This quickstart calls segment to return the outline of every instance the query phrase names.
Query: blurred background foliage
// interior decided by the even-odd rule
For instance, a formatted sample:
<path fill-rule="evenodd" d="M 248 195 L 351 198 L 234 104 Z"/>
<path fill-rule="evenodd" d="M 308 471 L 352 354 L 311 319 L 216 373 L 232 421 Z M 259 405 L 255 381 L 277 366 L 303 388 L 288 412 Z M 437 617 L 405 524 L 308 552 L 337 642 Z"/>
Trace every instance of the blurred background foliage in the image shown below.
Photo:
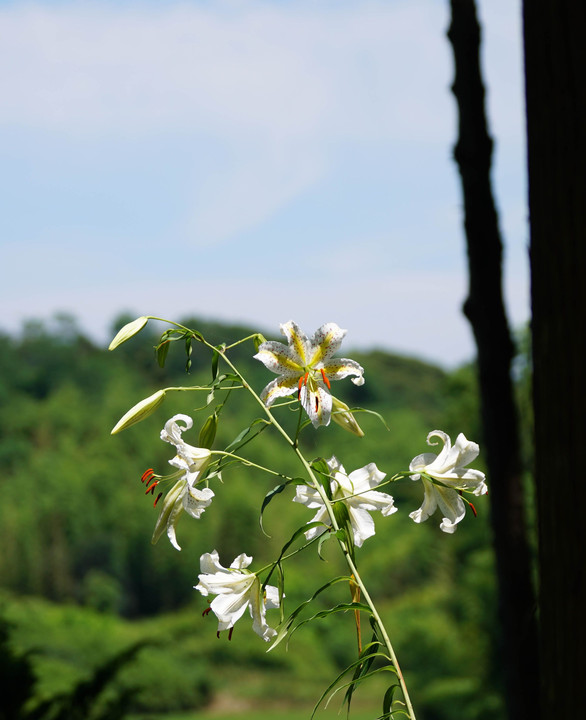
<path fill-rule="evenodd" d="M 2 675 L 20 671 L 26 696 L 12 715 L 0 710 L 0 718 L 23 717 L 60 695 L 71 693 L 120 656 L 99 707 L 124 707 L 136 717 L 198 711 L 232 701 L 235 707 L 310 707 L 341 668 L 353 660 L 355 628 L 349 614 L 311 623 L 294 635 L 289 646 L 270 653 L 244 620 L 237 625 L 231 643 L 225 633 L 217 640 L 214 616 L 201 617 L 207 601 L 192 589 L 197 582 L 200 555 L 216 548 L 225 566 L 242 551 L 254 556 L 256 568 L 272 560 L 297 527 L 310 519 L 307 509 L 291 502 L 292 489 L 277 496 L 265 511 L 264 524 L 270 542 L 259 527 L 259 505 L 276 481 L 254 469 L 232 466 L 224 472 L 222 484 L 212 480 L 216 499 L 198 522 L 186 516 L 178 524 L 179 553 L 163 537 L 155 548 L 149 543 L 158 512 L 139 479 L 148 466 L 166 474 L 173 448 L 158 439 L 164 422 L 179 411 L 195 415 L 195 427 L 185 440 L 197 445 L 197 432 L 215 406 L 193 413 L 205 403 L 206 393 L 173 393 L 152 417 L 112 438 L 109 430 L 130 407 L 162 386 L 202 384 L 210 379 L 210 356 L 196 343 L 189 377 L 185 375 L 185 356 L 179 343 L 172 346 L 165 369 L 158 368 L 153 351 L 160 329 L 154 324 L 111 354 L 89 341 L 70 316 L 58 316 L 49 324 L 29 322 L 18 336 L 0 335 L 0 462 L 2 550 L 0 557 L 0 614 L 5 651 Z M 390 490 L 400 511 L 389 518 L 376 517 L 377 534 L 357 551 L 361 571 L 386 620 L 421 720 L 484 720 L 503 716 L 496 649 L 498 632 L 488 502 L 477 499 L 478 519 L 470 514 L 453 537 L 439 531 L 439 516 L 418 527 L 407 516 L 421 504 L 421 486 L 405 480 Z M 337 454 L 349 472 L 373 460 L 388 475 L 407 468 L 412 457 L 426 450 L 426 433 L 437 428 L 482 442 L 474 366 L 448 372 L 430 364 L 376 350 L 362 354 L 343 347 L 342 355 L 357 359 L 365 369 L 366 385 L 338 382 L 333 391 L 351 406 L 360 405 L 381 413 L 389 429 L 372 415 L 358 415 L 366 437 L 356 438 L 335 425 L 301 435 L 308 456 Z M 325 547 L 323 561 L 310 549 L 285 564 L 286 602 L 289 612 L 329 578 L 345 571 L 334 547 Z M 222 416 L 214 448 L 224 447 L 260 413 L 244 392 L 233 392 Z M 276 434 L 268 431 L 246 448 L 253 460 L 293 475 L 300 471 Z M 522 335 L 516 376 L 525 437 L 525 461 L 530 468 L 529 369 Z M 233 359 L 258 392 L 273 376 L 255 360 L 252 342 L 234 348 Z M 215 343 L 236 341 L 254 331 L 190 318 L 181 321 Z M 374 718 L 382 695 L 374 683 L 357 693 L 357 706 Z M 319 598 L 317 609 L 348 599 L 341 584 Z M 294 427 L 298 415 L 283 409 L 284 422 Z M 113 333 L 130 318 L 118 318 Z"/>

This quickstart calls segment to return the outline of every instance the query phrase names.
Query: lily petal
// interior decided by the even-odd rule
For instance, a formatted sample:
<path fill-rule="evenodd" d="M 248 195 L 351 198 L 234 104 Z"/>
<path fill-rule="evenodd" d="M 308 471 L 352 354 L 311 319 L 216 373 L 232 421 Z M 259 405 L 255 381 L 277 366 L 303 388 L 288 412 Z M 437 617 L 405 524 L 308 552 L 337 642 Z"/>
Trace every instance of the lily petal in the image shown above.
<path fill-rule="evenodd" d="M 466 510 L 465 504 L 457 492 L 448 488 L 436 487 L 438 505 L 444 516 L 440 528 L 443 532 L 451 533 L 455 532 L 457 524 L 464 518 Z"/>
<path fill-rule="evenodd" d="M 322 364 L 328 362 L 333 355 L 337 352 L 347 331 L 342 329 L 335 323 L 326 323 L 315 332 L 310 344 L 309 357 L 309 365 L 313 367 L 318 367 Z"/>
<path fill-rule="evenodd" d="M 204 488 L 200 490 L 188 485 L 187 491 L 183 497 L 183 507 L 192 517 L 199 519 L 204 511 L 211 503 L 215 493 L 209 488 Z"/>
<path fill-rule="evenodd" d="M 310 391 L 306 385 L 303 385 L 300 392 L 300 401 L 303 408 L 309 417 L 314 427 L 325 426 L 329 424 L 331 418 L 332 402 L 332 397 L 325 387 L 321 382 L 316 382 L 316 387 L 314 391 Z"/>
<path fill-rule="evenodd" d="M 375 534 L 375 524 L 373 519 L 367 510 L 359 507 L 355 507 L 349 506 L 349 515 L 353 533 L 354 544 L 358 547 L 361 547 L 364 541 Z"/>
<path fill-rule="evenodd" d="M 413 512 L 408 516 L 415 521 L 414 522 L 419 523 L 423 522 L 429 518 L 435 511 L 437 507 L 437 498 L 432 483 L 422 477 L 422 481 L 424 489 L 424 499 L 420 508 Z"/>
<path fill-rule="evenodd" d="M 294 321 L 290 321 L 279 326 L 282 334 L 286 337 L 293 354 L 297 359 L 302 367 L 307 365 L 309 356 L 310 342 L 305 334 Z"/>
<path fill-rule="evenodd" d="M 263 363 L 267 369 L 274 373 L 288 376 L 293 375 L 299 376 L 302 371 L 304 366 L 300 358 L 290 348 L 279 342 L 273 341 L 266 341 L 260 345 L 258 351 L 253 357 Z"/>
<path fill-rule="evenodd" d="M 263 390 L 260 397 L 267 407 L 270 407 L 278 398 L 288 396 L 298 391 L 298 376 L 288 377 L 290 376 L 281 376 L 268 383 L 267 385 Z"/>
<path fill-rule="evenodd" d="M 323 364 L 323 369 L 329 380 L 334 381 L 343 379 L 351 375 L 358 376 L 352 380 L 356 384 L 363 384 L 364 380 L 363 376 L 364 370 L 360 364 L 353 360 L 345 358 L 337 358 L 330 360 Z M 356 382 L 361 379 L 363 382 Z"/>

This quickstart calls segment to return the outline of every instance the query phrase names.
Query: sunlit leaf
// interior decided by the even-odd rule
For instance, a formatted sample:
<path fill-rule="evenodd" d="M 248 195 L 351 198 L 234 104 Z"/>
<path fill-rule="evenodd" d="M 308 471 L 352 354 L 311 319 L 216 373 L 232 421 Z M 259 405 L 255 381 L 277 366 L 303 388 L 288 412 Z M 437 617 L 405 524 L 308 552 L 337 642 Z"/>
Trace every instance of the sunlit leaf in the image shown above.
<path fill-rule="evenodd" d="M 157 346 L 156 351 L 157 363 L 162 369 L 165 365 L 166 359 L 169 351 L 170 345 L 171 340 L 166 340 Z"/>
<path fill-rule="evenodd" d="M 384 695 L 382 708 L 383 714 L 381 717 L 391 717 L 391 711 L 394 695 L 396 691 L 399 686 L 398 684 L 392 684 L 387 690 Z"/>
<path fill-rule="evenodd" d="M 324 490 L 329 500 L 332 500 L 331 485 L 331 472 L 326 460 L 322 458 L 315 458 L 310 464 L 310 466 Z"/>
<path fill-rule="evenodd" d="M 306 483 L 302 478 L 289 478 L 283 483 L 275 487 L 266 494 L 264 498 L 261 506 L 260 515 L 259 522 L 260 520 L 261 530 L 263 527 L 263 522 L 262 522 L 264 510 L 276 495 L 282 493 L 285 488 L 292 484 L 298 485 Z"/>
<path fill-rule="evenodd" d="M 335 584 L 342 582 L 349 582 L 350 578 L 347 576 L 337 576 L 318 588 L 309 599 L 301 603 L 289 616 L 280 627 L 274 640 L 268 651 L 272 650 L 289 634 L 291 626 L 295 620 L 304 609 L 324 591 Z"/>

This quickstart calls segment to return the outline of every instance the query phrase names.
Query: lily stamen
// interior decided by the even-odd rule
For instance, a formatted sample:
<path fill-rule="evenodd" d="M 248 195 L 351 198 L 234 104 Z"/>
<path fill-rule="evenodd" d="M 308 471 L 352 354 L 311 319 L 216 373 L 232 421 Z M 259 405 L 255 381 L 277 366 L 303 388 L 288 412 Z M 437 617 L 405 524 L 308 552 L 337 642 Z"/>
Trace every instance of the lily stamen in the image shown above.
<path fill-rule="evenodd" d="M 157 496 L 154 502 L 153 507 L 157 507 L 156 506 L 161 497 L 163 493 L 161 491 Z"/>
<path fill-rule="evenodd" d="M 155 475 L 154 471 L 151 467 L 145 471 L 141 477 L 141 482 L 143 483 L 151 478 Z"/>
<path fill-rule="evenodd" d="M 321 370 L 321 374 L 324 382 L 328 388 L 329 389 L 331 389 L 331 384 L 328 378 L 325 373 L 324 369 L 322 368 Z"/>
<path fill-rule="evenodd" d="M 157 480 L 156 479 L 153 483 L 148 486 L 145 492 L 145 494 L 148 494 L 150 491 L 154 496 L 154 488 L 158 485 L 159 481 Z"/>
<path fill-rule="evenodd" d="M 301 389 L 303 385 L 307 386 L 309 374 L 309 372 L 307 372 L 299 378 L 298 387 L 298 400 L 300 400 Z"/>

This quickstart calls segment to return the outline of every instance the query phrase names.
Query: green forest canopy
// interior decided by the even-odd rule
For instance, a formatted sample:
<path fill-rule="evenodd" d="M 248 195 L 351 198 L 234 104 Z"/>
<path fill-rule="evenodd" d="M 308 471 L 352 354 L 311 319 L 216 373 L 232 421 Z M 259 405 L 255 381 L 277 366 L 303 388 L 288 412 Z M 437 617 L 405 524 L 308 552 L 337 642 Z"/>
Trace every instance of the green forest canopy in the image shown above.
<path fill-rule="evenodd" d="M 321 659 L 326 684 L 330 665 L 347 663 L 352 624 L 349 617 L 339 619 L 350 635 L 326 624 L 313 624 L 296 635 L 289 651 L 266 655 L 246 626 L 237 627 L 238 642 L 217 644 L 214 620 L 200 618 L 206 603 L 194 592 L 201 554 L 216 548 L 226 565 L 242 551 L 265 563 L 274 559 L 293 531 L 308 518 L 306 509 L 291 502 L 286 490 L 266 510 L 264 522 L 270 541 L 262 534 L 258 521 L 261 500 L 276 482 L 251 469 L 236 467 L 226 470 L 212 507 L 197 521 L 182 517 L 177 530 L 183 552 L 176 552 L 163 537 L 155 548 L 149 543 L 157 513 L 139 480 L 147 466 L 165 474 L 172 449 L 158 438 L 167 417 L 205 404 L 203 395 L 173 394 L 152 417 L 112 438 L 109 429 L 133 405 L 162 386 L 208 382 L 210 359 L 199 346 L 194 347 L 190 377 L 184 375 L 185 357 L 180 347 L 172 347 L 165 369 L 158 368 L 152 351 L 158 337 L 149 328 L 111 354 L 88 340 L 70 317 L 60 317 L 52 325 L 29 323 L 18 337 L 3 335 L 0 380 L 0 458 L 2 493 L 0 512 L 4 551 L 0 556 L 0 583 L 9 608 L 17 621 L 22 648 L 39 647 L 39 635 L 27 623 L 27 605 L 36 616 L 35 628 L 44 628 L 40 666 L 55 653 L 61 657 L 62 673 L 43 681 L 49 694 L 54 683 L 66 685 L 83 667 L 91 665 L 87 641 L 95 628 L 93 647 L 104 660 L 108 653 L 140 638 L 145 627 L 161 642 L 161 626 L 173 634 L 172 648 L 143 651 L 165 655 L 163 674 L 174 679 L 173 667 L 189 665 L 190 688 L 164 694 L 160 710 L 206 703 L 214 689 L 212 667 L 235 665 L 252 652 L 252 669 L 294 670 L 298 683 L 282 683 L 284 696 L 297 697 L 301 680 L 309 678 L 302 657 L 309 650 Z M 421 504 L 420 485 L 406 481 L 391 489 L 400 512 L 388 518 L 377 518 L 377 533 L 360 551 L 359 561 L 369 586 L 390 619 L 402 664 L 417 689 L 415 696 L 425 718 L 490 717 L 499 707 L 491 651 L 495 629 L 493 576 L 487 503 L 478 502 L 479 518 L 468 517 L 453 537 L 439 532 L 439 517 L 417 527 L 407 515 Z M 407 468 L 412 456 L 424 451 L 427 433 L 435 428 L 480 441 L 474 376 L 471 367 L 448 373 L 429 364 L 379 351 L 358 353 L 344 347 L 343 355 L 357 359 L 365 369 L 366 385 L 337 384 L 336 393 L 351 406 L 360 405 L 380 412 L 389 430 L 373 416 L 359 415 L 366 437 L 357 439 L 334 425 L 304 435 L 308 455 L 338 455 L 349 472 L 373 460 L 388 475 Z M 326 563 L 309 551 L 298 556 L 286 569 L 287 602 L 291 609 L 332 575 L 338 559 L 326 550 Z M 257 412 L 242 395 L 222 418 L 215 448 L 227 445 Z M 256 459 L 290 474 L 297 471 L 276 436 L 266 432 L 251 451 Z M 250 343 L 237 347 L 234 355 L 251 384 L 259 391 L 272 377 L 253 357 L 255 347 Z M 252 330 L 189 319 L 181 322 L 200 331 L 213 343 L 230 342 L 250 334 Z M 76 613 L 86 618 L 88 639 L 63 629 L 63 623 L 77 626 Z M 195 414 L 196 433 L 211 411 Z M 449 710 L 441 710 L 444 696 L 451 698 Z M 320 673 L 313 671 L 310 686 L 320 681 Z M 15 609 L 14 598 L 29 598 Z M 117 328 L 130 318 L 119 318 Z"/>

